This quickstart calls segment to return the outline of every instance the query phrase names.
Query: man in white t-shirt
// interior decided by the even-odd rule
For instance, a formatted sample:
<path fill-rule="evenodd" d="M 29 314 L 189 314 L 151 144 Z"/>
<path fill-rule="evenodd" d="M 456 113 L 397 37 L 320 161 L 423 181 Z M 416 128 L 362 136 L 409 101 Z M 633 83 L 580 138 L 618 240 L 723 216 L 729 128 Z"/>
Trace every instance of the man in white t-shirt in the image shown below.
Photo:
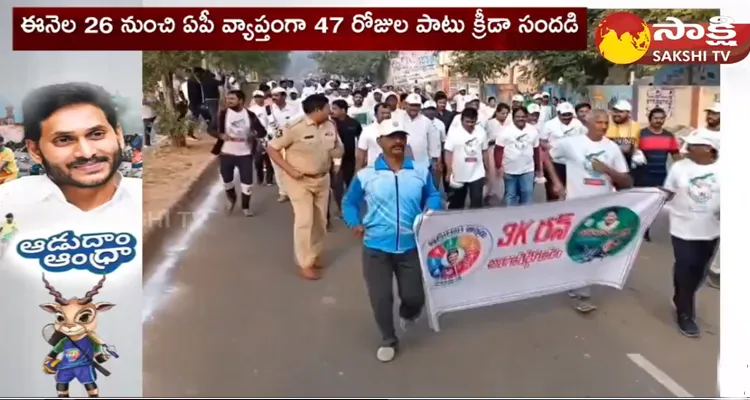
<path fill-rule="evenodd" d="M 406 106 L 405 116 L 399 121 L 392 117 L 395 122 L 401 122 L 401 128 L 408 133 L 408 146 L 411 151 L 412 157 L 416 162 L 429 166 L 433 172 L 440 170 L 440 155 L 441 149 L 440 134 L 430 119 L 425 116 L 421 113 L 422 101 L 421 96 L 416 93 L 412 93 L 405 98 Z"/>
<path fill-rule="evenodd" d="M 527 123 L 528 111 L 524 107 L 513 108 L 512 123 L 500 132 L 499 136 L 495 138 L 494 156 L 496 169 L 502 169 L 502 175 L 499 170 L 497 175 L 502 177 L 504 184 L 504 203 L 509 206 L 530 204 L 533 200 L 533 195 L 536 172 L 541 175 L 539 132 Z"/>
<path fill-rule="evenodd" d="M 606 137 L 606 133 L 609 126 L 609 116 L 605 110 L 594 110 L 590 115 L 588 128 L 586 135 L 577 135 L 560 138 L 556 143 L 554 155 L 558 161 L 563 162 L 566 170 L 566 183 L 564 184 L 556 172 L 556 168 L 549 162 L 545 163 L 555 194 L 568 199 L 593 196 L 611 193 L 616 189 L 624 189 L 632 186 L 632 180 L 627 163 L 618 145 Z M 583 314 L 597 309 L 590 301 L 590 288 L 586 287 L 568 293 L 572 297 L 578 299 L 577 309 Z"/>
<path fill-rule="evenodd" d="M 703 128 L 686 138 L 687 152 L 686 158 L 674 163 L 669 171 L 663 188 L 674 195 L 667 206 L 670 216 L 670 231 L 675 259 L 673 272 L 674 290 L 673 302 L 676 309 L 678 329 L 687 337 L 696 337 L 700 335 L 700 330 L 696 322 L 695 294 L 703 281 L 710 263 L 717 250 L 720 236 L 720 191 L 721 185 L 719 159 L 719 141 L 717 136 L 707 128 Z"/>
<path fill-rule="evenodd" d="M 268 134 L 256 114 L 244 107 L 245 95 L 241 90 L 232 90 L 227 93 L 225 97 L 227 108 L 219 113 L 217 141 L 212 152 L 219 156 L 220 173 L 225 186 L 225 192 L 227 199 L 227 211 L 232 212 L 238 200 L 234 182 L 235 170 L 239 171 L 241 187 L 241 207 L 245 216 L 250 217 L 254 215 L 250 207 L 253 181 L 254 154 L 257 150 L 259 137 L 264 137 Z"/>
<path fill-rule="evenodd" d="M 580 121 L 575 118 L 575 108 L 569 103 L 561 103 L 558 108 L 558 116 L 543 124 L 540 137 L 543 149 L 548 153 L 557 175 L 562 182 L 566 182 L 566 174 L 565 161 L 558 153 L 557 146 L 563 139 L 574 136 L 583 135 L 587 130 Z M 559 199 L 552 189 L 552 181 L 547 177 L 546 191 L 547 201 L 554 201 Z"/>
<path fill-rule="evenodd" d="M 476 95 L 472 94 L 467 95 L 463 96 L 464 105 L 463 109 L 470 108 L 476 109 L 478 112 L 478 117 L 475 125 L 481 127 L 486 133 L 488 121 L 479 111 L 480 100 Z M 452 123 L 450 127 L 448 127 L 448 133 L 455 128 L 459 128 L 462 126 L 462 122 L 460 118 L 454 118 Z"/>
<path fill-rule="evenodd" d="M 489 143 L 488 137 L 484 129 L 477 125 L 478 110 L 466 107 L 459 117 L 461 122 L 459 127 L 452 129 L 446 140 L 445 147 L 445 161 L 451 187 L 448 209 L 464 209 L 467 194 L 469 198 L 470 208 L 481 208 L 483 204 L 484 186 L 489 163 L 488 151 Z"/>
<path fill-rule="evenodd" d="M 377 139 L 380 135 L 382 127 L 381 124 L 385 121 L 391 119 L 391 111 L 388 105 L 381 103 L 375 106 L 375 122 L 363 128 L 362 133 L 358 139 L 356 155 L 356 170 L 358 171 L 363 168 L 373 166 L 378 157 L 382 152 L 381 146 L 377 143 Z"/>
<path fill-rule="evenodd" d="M 302 114 L 301 110 L 298 105 L 290 104 L 287 100 L 287 93 L 285 89 L 281 87 L 277 87 L 271 90 L 271 96 L 273 103 L 271 107 L 271 118 L 269 123 L 275 128 L 275 137 L 279 136 L 287 124 Z M 277 201 L 281 203 L 289 200 L 283 185 L 283 182 L 279 174 L 284 173 L 277 165 L 273 165 L 279 195 Z"/>
<path fill-rule="evenodd" d="M 456 106 L 455 109 L 458 113 L 462 112 L 465 106 L 466 100 L 465 102 L 465 97 L 467 93 L 466 89 L 460 89 L 458 93 L 454 95 L 453 100 Z"/>

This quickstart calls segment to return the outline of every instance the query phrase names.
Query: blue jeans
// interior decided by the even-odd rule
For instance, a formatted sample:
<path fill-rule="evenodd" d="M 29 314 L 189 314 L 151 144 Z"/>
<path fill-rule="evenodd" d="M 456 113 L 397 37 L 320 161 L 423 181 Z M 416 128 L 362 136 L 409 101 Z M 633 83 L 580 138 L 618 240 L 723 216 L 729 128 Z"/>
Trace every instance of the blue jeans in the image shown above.
<path fill-rule="evenodd" d="M 504 201 L 507 206 L 531 204 L 533 200 L 534 178 L 534 172 L 529 172 L 527 173 L 518 175 L 504 174 L 503 178 L 504 182 Z"/>

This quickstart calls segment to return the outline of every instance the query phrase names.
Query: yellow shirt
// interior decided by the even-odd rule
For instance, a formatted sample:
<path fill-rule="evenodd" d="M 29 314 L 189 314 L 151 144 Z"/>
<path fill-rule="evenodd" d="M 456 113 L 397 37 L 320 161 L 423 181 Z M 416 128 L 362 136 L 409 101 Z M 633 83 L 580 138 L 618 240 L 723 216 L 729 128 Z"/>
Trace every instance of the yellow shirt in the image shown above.
<path fill-rule="evenodd" d="M 10 148 L 4 147 L 0 151 L 0 163 L 7 163 L 5 167 L 0 171 L 0 178 L 16 177 L 18 173 L 18 169 L 16 163 L 13 151 Z"/>
<path fill-rule="evenodd" d="M 641 127 L 639 123 L 631 120 L 627 123 L 618 125 L 611 121 L 606 136 L 615 142 L 619 145 L 626 144 L 631 144 L 633 148 L 637 148 L 639 143 Z"/>
<path fill-rule="evenodd" d="M 16 227 L 15 222 L 9 223 L 8 224 L 7 221 L 2 225 L 2 229 L 0 232 L 0 239 L 10 239 L 15 232 L 16 231 Z"/>

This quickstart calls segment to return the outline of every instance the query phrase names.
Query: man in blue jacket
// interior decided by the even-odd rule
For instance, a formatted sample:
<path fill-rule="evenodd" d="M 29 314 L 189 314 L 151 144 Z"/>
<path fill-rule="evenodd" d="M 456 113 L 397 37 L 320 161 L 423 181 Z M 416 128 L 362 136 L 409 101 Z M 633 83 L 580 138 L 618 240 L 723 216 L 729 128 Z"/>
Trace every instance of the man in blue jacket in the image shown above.
<path fill-rule="evenodd" d="M 407 144 L 407 133 L 392 122 L 381 128 L 377 141 L 384 151 L 372 166 L 360 170 L 354 178 L 343 201 L 342 208 L 344 220 L 356 235 L 363 238 L 363 266 L 365 282 L 377 325 L 382 335 L 383 341 L 377 351 L 377 358 L 384 363 L 390 361 L 395 357 L 398 343 L 394 325 L 393 306 L 394 300 L 392 282 L 395 273 L 401 303 L 399 309 L 401 326 L 404 330 L 419 317 L 425 302 L 421 270 L 413 226 L 417 217 L 426 209 L 443 209 L 441 197 L 435 186 L 428 166 L 417 163 L 411 158 L 405 156 Z M 360 218 L 363 200 L 366 204 L 366 216 Z"/>

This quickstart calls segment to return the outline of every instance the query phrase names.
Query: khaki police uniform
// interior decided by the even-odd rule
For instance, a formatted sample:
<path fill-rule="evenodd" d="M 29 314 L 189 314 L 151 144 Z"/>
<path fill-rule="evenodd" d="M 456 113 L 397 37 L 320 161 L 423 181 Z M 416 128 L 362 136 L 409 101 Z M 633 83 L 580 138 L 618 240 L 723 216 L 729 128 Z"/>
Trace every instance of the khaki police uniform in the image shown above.
<path fill-rule="evenodd" d="M 285 159 L 294 169 L 305 175 L 302 179 L 296 180 L 284 172 L 282 176 L 287 194 L 291 201 L 294 213 L 294 250 L 298 264 L 303 268 L 311 268 L 322 253 L 324 240 L 326 233 L 327 215 L 330 193 L 330 178 L 329 173 L 333 158 L 342 157 L 344 149 L 333 122 L 329 120 L 319 125 L 305 115 L 292 121 L 285 127 L 281 136 L 273 139 L 269 144 L 274 149 L 285 152 Z"/>

